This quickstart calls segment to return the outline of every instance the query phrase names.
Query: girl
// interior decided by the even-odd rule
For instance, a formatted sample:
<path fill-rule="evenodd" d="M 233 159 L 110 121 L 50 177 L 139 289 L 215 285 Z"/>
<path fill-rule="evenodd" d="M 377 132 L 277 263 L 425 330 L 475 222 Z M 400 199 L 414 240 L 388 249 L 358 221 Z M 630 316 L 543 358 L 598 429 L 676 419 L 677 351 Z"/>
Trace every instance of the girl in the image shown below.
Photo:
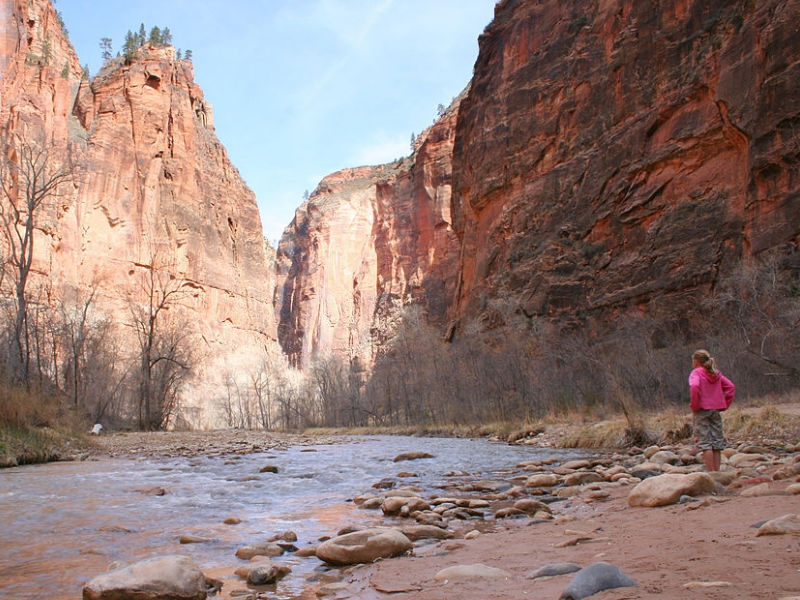
<path fill-rule="evenodd" d="M 706 471 L 716 471 L 720 469 L 721 459 L 721 450 L 727 446 L 723 436 L 721 412 L 730 406 L 735 396 L 735 385 L 717 369 L 716 363 L 707 350 L 698 350 L 692 355 L 693 369 L 689 377 L 690 392 L 691 396 L 690 407 L 693 412 L 693 425 L 698 447 L 702 450 Z"/>

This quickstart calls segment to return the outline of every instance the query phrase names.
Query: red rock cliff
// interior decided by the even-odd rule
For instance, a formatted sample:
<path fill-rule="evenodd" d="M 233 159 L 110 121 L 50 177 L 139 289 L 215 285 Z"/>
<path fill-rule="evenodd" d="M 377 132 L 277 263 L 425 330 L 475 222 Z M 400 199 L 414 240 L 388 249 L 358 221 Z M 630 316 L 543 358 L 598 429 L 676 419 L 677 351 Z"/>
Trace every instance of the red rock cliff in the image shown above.
<path fill-rule="evenodd" d="M 386 165 L 345 170 L 326 177 L 299 211 L 281 239 L 278 251 L 278 285 L 276 297 L 281 345 L 293 363 L 306 369 L 317 356 L 326 358 L 330 353 L 369 365 L 380 342 L 389 334 L 401 308 L 410 304 L 421 305 L 428 320 L 442 325 L 455 288 L 458 247 L 450 219 L 452 143 L 457 115 L 457 102 L 434 126 L 419 135 L 412 157 Z"/>
<path fill-rule="evenodd" d="M 486 327 L 501 326 L 510 312 L 572 319 L 635 306 L 654 317 L 672 319 L 694 305 L 722 273 L 744 257 L 778 246 L 800 244 L 800 4 L 797 0 L 760 2 L 671 0 L 654 4 L 636 1 L 506 0 L 498 4 L 494 21 L 480 38 L 480 52 L 469 93 L 460 108 L 453 159 L 454 223 L 462 242 L 461 283 L 450 314 L 463 322 L 479 319 Z"/>
<path fill-rule="evenodd" d="M 194 81 L 190 62 L 174 59 L 173 48 L 146 48 L 128 65 L 121 59 L 112 59 L 92 81 L 82 80 L 80 64 L 61 28 L 52 5 L 45 1 L 1 0 L 0 64 L 2 68 L 0 124 L 14 135 L 32 127 L 43 128 L 52 139 L 69 141 L 81 152 L 85 171 L 51 217 L 58 220 L 37 240 L 35 269 L 58 289 L 96 287 L 99 308 L 123 325 L 130 320 L 130 304 L 141 295 L 141 272 L 156 260 L 174 277 L 186 281 L 192 292 L 177 309 L 194 334 L 198 364 L 193 394 L 187 395 L 184 415 L 197 426 L 217 425 L 217 387 L 228 372 L 248 369 L 276 335 L 272 304 L 273 276 L 266 257 L 260 219 L 253 193 L 247 188 L 214 133 L 211 107 Z M 49 59 L 42 60 L 42 47 L 48 48 Z"/>

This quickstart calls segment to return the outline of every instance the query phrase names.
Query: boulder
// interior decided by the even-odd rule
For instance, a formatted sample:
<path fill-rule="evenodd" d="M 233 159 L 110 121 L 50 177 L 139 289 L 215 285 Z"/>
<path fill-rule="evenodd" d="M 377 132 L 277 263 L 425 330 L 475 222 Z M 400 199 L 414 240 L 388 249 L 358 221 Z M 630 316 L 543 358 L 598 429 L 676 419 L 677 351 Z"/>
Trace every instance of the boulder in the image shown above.
<path fill-rule="evenodd" d="M 413 544 L 403 533 L 396 529 L 386 528 L 371 528 L 339 536 L 322 543 L 317 547 L 316 556 L 329 564 L 338 565 L 347 565 L 371 562 L 379 558 L 386 558 L 404 554 L 413 548 Z"/>
<path fill-rule="evenodd" d="M 83 589 L 83 600 L 117 600 L 131 598 L 138 600 L 205 600 L 207 596 L 206 579 L 197 564 L 187 556 L 169 555 L 144 560 L 131 565 L 102 574 L 89 581 Z"/>
<path fill-rule="evenodd" d="M 696 496 L 713 492 L 715 488 L 714 480 L 706 473 L 693 473 L 689 474 L 665 474 L 646 479 L 635 486 L 628 496 L 628 506 L 635 506 L 656 507 L 676 503 L 682 495 Z"/>

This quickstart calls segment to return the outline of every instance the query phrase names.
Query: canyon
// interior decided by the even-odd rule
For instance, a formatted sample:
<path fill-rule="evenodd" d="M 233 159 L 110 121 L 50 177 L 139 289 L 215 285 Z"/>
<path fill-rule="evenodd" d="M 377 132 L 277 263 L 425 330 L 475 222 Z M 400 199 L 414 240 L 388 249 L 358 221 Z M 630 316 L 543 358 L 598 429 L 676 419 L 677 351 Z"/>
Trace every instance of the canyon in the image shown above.
<path fill-rule="evenodd" d="M 84 174 L 62 192 L 37 230 L 34 271 L 59 303 L 94 290 L 98 310 L 120 323 L 130 344 L 132 305 L 144 302 L 143 281 L 155 271 L 180 284 L 181 300 L 171 313 L 191 326 L 198 357 L 193 382 L 184 395 L 183 419 L 194 428 L 220 425 L 219 404 L 232 377 L 246 380 L 270 357 L 308 372 L 318 360 L 334 355 L 365 376 L 405 319 L 419 318 L 445 338 L 532 336 L 535 324 L 544 321 L 566 331 L 589 330 L 601 337 L 632 315 L 643 316 L 667 330 L 693 331 L 698 305 L 742 262 L 771 252 L 797 257 L 800 235 L 800 0 L 722 1 L 669 0 L 656 7 L 632 0 L 563 1 L 501 0 L 479 43 L 473 79 L 431 127 L 417 136 L 411 155 L 386 165 L 354 167 L 326 176 L 299 209 L 274 250 L 264 241 L 256 202 L 214 133 L 213 110 L 194 78 L 190 61 L 176 59 L 173 47 L 143 46 L 132 60 L 112 59 L 89 81 L 49 1 L 0 0 L 0 127 L 6 137 L 42 132 L 79 153 Z"/>

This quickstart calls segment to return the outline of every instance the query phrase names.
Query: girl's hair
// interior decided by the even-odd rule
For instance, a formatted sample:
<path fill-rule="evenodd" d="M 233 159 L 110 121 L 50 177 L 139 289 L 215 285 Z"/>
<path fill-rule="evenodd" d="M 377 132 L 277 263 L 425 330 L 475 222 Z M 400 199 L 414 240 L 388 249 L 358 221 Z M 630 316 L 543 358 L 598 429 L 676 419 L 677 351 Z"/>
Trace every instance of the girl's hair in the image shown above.
<path fill-rule="evenodd" d="M 692 358 L 698 362 L 709 374 L 716 376 L 719 372 L 714 359 L 707 350 L 701 349 L 693 352 Z"/>

